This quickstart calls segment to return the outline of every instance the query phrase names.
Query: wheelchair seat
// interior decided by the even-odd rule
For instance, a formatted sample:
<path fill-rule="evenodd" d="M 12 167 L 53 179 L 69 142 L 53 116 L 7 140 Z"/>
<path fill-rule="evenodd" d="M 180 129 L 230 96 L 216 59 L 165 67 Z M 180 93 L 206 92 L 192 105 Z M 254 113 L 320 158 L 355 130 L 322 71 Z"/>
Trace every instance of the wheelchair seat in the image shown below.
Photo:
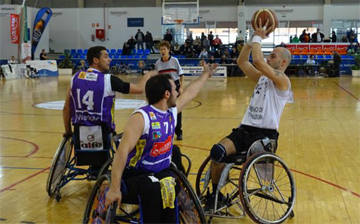
<path fill-rule="evenodd" d="M 225 160 L 225 163 L 229 164 L 230 163 L 234 163 L 235 165 L 239 165 L 243 164 L 246 160 L 247 156 L 246 154 L 235 154 L 233 155 L 227 156 Z"/>

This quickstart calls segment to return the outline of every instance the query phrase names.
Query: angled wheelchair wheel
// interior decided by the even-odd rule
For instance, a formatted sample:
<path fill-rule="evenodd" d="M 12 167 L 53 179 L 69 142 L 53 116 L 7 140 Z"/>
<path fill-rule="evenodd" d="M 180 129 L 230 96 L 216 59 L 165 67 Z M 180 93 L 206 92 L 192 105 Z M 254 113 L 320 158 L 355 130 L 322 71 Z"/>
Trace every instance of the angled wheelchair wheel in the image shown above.
<path fill-rule="evenodd" d="M 206 215 L 213 217 L 236 218 L 241 218 L 245 215 L 242 207 L 240 203 L 239 194 L 239 190 L 238 183 L 241 170 L 240 166 L 233 164 L 226 164 L 226 168 L 224 168 L 225 174 L 227 171 L 227 176 L 221 185 L 220 193 L 224 196 L 223 201 L 219 203 L 216 210 L 210 211 L 206 211 Z M 208 156 L 201 165 L 197 174 L 196 181 L 196 192 L 198 196 L 202 206 L 205 206 L 208 199 L 211 193 L 213 193 L 212 183 L 210 173 L 211 158 Z M 219 184 L 220 187 L 220 181 Z"/>
<path fill-rule="evenodd" d="M 99 172 L 98 175 L 97 179 L 98 179 L 103 175 L 109 173 L 110 175 L 112 166 L 113 158 L 114 157 L 110 158 L 104 163 Z"/>
<path fill-rule="evenodd" d="M 292 212 L 296 196 L 296 191 L 295 182 L 290 170 L 284 161 L 275 154 L 265 152 L 256 154 L 249 158 L 243 166 L 239 181 L 240 189 L 240 198 L 246 212 L 251 219 L 257 223 L 281 223 L 286 220 L 286 218 L 294 216 Z"/>
<path fill-rule="evenodd" d="M 185 224 L 190 223 L 206 223 L 204 212 L 202 208 L 199 200 L 189 182 L 183 173 L 173 167 L 170 169 L 176 180 L 176 183 L 179 187 L 179 191 L 177 195 L 177 199 L 179 212 L 179 218 L 180 222 Z"/>
<path fill-rule="evenodd" d="M 106 194 L 110 187 L 111 181 L 110 174 L 105 174 L 100 177 L 95 184 L 90 195 L 89 199 L 88 199 L 83 218 L 83 223 L 112 223 L 127 222 L 138 223 L 137 218 L 133 216 L 138 212 L 138 205 L 122 204 L 119 210 L 116 202 L 109 206 L 109 208 L 105 208 Z"/>
<path fill-rule="evenodd" d="M 55 153 L 49 173 L 47 181 L 46 189 L 48 193 L 49 197 L 56 196 L 59 201 L 60 199 L 60 185 L 62 180 L 63 180 L 66 170 L 66 166 L 68 163 L 70 159 L 71 153 L 73 146 L 73 142 L 72 137 L 68 136 L 64 137 Z"/>

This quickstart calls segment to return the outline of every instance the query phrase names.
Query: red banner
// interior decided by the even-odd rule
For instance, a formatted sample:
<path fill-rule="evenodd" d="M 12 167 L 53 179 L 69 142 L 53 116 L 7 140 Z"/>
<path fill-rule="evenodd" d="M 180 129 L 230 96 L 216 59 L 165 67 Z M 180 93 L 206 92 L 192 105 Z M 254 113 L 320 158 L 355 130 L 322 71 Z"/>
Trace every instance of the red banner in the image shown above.
<path fill-rule="evenodd" d="M 318 44 L 314 45 L 316 44 L 311 44 L 310 47 L 310 49 L 317 50 L 322 49 L 323 46 L 321 45 L 316 45 Z"/>
<path fill-rule="evenodd" d="M 20 22 L 19 20 L 20 18 L 18 14 L 10 14 L 10 27 L 11 43 L 15 44 L 19 44 L 19 40 Z"/>

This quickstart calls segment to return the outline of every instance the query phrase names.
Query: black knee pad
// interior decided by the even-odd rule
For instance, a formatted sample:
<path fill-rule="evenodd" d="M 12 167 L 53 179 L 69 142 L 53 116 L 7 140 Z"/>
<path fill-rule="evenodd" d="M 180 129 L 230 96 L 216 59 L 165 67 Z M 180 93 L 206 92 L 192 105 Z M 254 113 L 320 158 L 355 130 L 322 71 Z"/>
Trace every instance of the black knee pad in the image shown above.
<path fill-rule="evenodd" d="M 226 156 L 227 156 L 225 147 L 219 143 L 214 145 L 213 146 L 211 149 L 210 156 L 213 161 L 217 162 L 221 162 L 221 163 L 225 162 L 225 160 Z"/>

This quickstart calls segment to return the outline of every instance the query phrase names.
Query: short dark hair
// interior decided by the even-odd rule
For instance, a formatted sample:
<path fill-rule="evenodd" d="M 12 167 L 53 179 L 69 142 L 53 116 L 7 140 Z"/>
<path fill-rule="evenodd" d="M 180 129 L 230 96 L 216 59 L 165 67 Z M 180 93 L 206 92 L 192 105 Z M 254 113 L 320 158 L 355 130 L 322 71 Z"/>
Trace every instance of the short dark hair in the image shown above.
<path fill-rule="evenodd" d="M 164 40 L 159 43 L 159 48 L 164 47 L 165 47 L 170 50 L 171 46 L 169 42 Z"/>
<path fill-rule="evenodd" d="M 145 88 L 146 96 L 150 105 L 154 104 L 162 100 L 164 95 L 167 90 L 171 92 L 172 91 L 172 87 L 170 81 L 172 79 L 170 75 L 168 74 L 160 74 L 162 75 L 158 75 L 154 76 L 147 81 Z"/>
<path fill-rule="evenodd" d="M 96 46 L 89 48 L 87 54 L 87 58 L 89 65 L 92 65 L 94 61 L 92 60 L 95 58 L 101 59 L 100 58 L 102 49 L 103 50 L 107 50 L 106 47 L 102 46 Z"/>

